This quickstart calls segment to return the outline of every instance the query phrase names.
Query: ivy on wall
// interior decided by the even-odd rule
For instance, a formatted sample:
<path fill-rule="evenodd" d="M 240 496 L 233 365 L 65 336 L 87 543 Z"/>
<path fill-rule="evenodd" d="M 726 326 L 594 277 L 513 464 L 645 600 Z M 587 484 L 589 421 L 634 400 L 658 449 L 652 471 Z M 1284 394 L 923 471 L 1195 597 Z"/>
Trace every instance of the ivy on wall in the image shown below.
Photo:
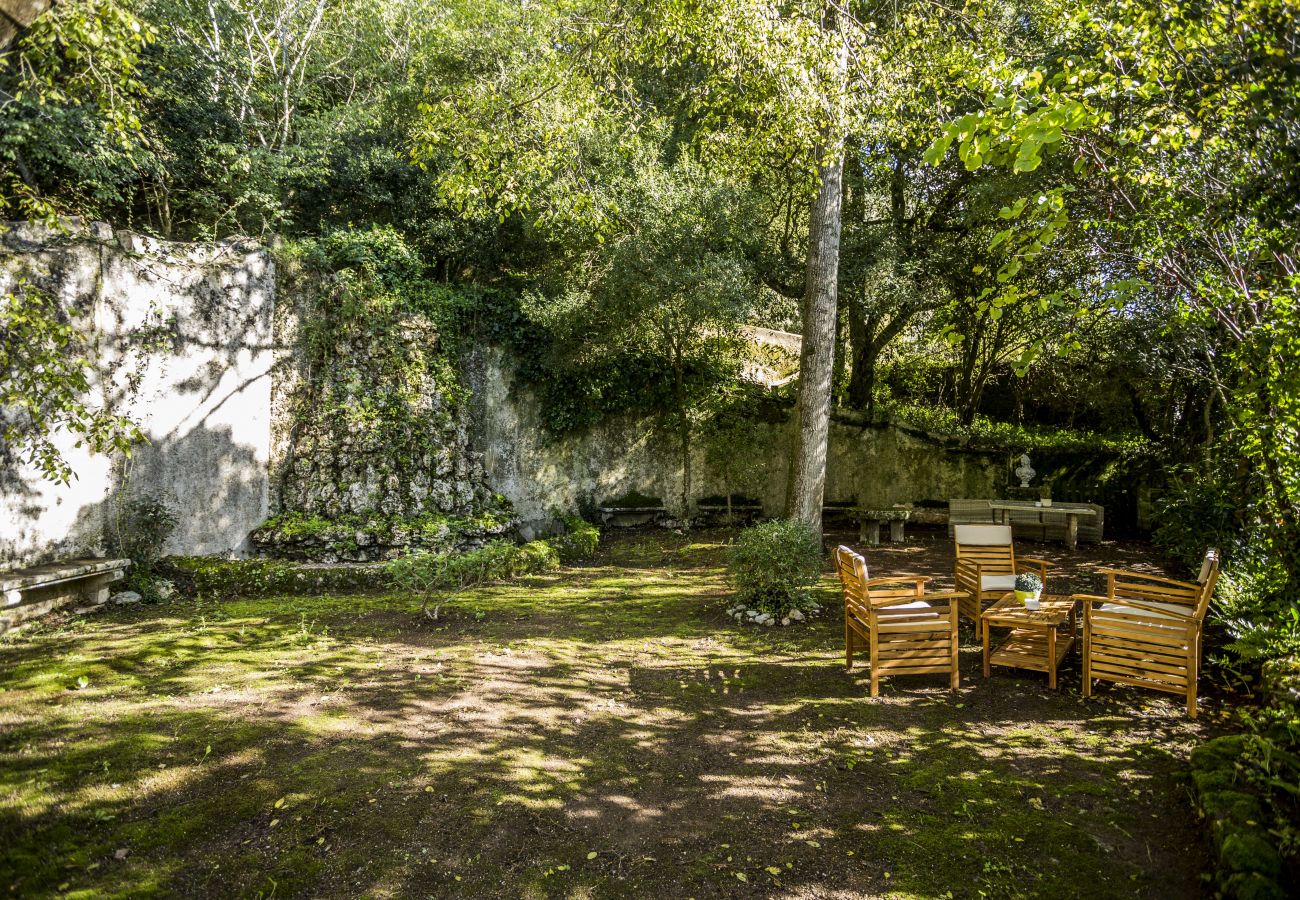
<path fill-rule="evenodd" d="M 278 465 L 280 512 L 336 521 L 357 517 L 471 516 L 489 511 L 508 516 L 508 503 L 487 489 L 477 455 L 469 451 L 465 412 L 467 391 L 456 374 L 459 322 L 475 300 L 471 292 L 429 279 L 418 254 L 390 227 L 341 230 L 290 245 L 281 251 L 282 279 L 298 319 L 293 334 L 293 366 L 283 406 L 284 451 Z"/>

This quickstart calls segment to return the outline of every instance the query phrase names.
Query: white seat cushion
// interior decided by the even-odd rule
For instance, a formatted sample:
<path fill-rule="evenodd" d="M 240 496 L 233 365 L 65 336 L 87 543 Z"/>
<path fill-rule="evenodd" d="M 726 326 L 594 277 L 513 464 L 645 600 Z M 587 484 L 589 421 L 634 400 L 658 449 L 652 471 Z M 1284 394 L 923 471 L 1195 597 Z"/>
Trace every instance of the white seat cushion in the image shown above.
<path fill-rule="evenodd" d="M 881 608 L 880 611 L 883 614 L 906 611 L 913 617 L 915 616 L 915 611 L 922 610 L 931 612 L 932 616 L 937 618 L 938 614 L 934 610 L 933 606 L 927 602 L 918 600 L 910 603 L 893 605 Z"/>
<path fill-rule="evenodd" d="M 1159 618 L 1176 618 L 1173 616 L 1166 616 L 1160 613 L 1136 608 L 1120 603 L 1105 603 L 1100 606 L 1100 610 L 1104 612 L 1114 612 Z M 1143 605 L 1183 615 L 1190 615 L 1194 610 L 1187 605 L 1143 600 Z"/>
<path fill-rule="evenodd" d="M 981 591 L 991 591 L 998 590 L 1009 591 L 1014 590 L 1014 586 L 1016 577 L 1013 573 L 1004 575 L 983 575 L 981 578 Z"/>

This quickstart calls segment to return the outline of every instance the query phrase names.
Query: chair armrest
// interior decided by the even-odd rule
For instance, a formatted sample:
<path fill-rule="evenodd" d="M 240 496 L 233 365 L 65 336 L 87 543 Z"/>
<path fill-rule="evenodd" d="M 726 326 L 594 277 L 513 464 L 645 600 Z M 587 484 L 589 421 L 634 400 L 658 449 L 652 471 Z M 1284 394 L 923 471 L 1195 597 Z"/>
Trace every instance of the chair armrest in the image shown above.
<path fill-rule="evenodd" d="M 870 579 L 863 582 L 863 586 L 868 588 L 888 584 L 904 584 L 910 582 L 920 584 L 924 584 L 933 580 L 933 576 L 927 576 L 912 574 L 900 574 L 895 576 L 883 576 Z"/>
<path fill-rule="evenodd" d="M 1037 569 L 1045 574 L 1050 565 L 1047 561 L 1035 558 L 1022 557 L 1017 559 L 1016 566 L 1017 570 L 1021 569 L 1022 565 L 1027 568 Z"/>
<path fill-rule="evenodd" d="M 1130 570 L 1103 568 L 1097 570 L 1098 574 L 1120 577 L 1128 579 L 1146 580 L 1196 590 L 1202 586 L 1195 582 L 1182 581 Z"/>
<path fill-rule="evenodd" d="M 953 591 L 951 592 L 929 593 L 922 595 L 919 599 L 926 602 L 936 601 L 945 602 L 959 601 L 970 597 L 970 593 L 966 591 Z"/>

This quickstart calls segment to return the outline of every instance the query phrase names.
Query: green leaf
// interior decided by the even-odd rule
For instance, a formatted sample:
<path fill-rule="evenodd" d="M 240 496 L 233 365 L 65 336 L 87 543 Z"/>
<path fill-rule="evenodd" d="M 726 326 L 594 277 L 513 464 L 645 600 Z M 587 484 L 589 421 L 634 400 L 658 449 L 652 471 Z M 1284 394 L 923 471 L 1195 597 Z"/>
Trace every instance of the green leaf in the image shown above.
<path fill-rule="evenodd" d="M 944 134 L 935 140 L 927 149 L 923 155 L 923 160 L 930 165 L 937 166 L 942 161 L 953 141 L 952 135 L 948 134 Z"/>

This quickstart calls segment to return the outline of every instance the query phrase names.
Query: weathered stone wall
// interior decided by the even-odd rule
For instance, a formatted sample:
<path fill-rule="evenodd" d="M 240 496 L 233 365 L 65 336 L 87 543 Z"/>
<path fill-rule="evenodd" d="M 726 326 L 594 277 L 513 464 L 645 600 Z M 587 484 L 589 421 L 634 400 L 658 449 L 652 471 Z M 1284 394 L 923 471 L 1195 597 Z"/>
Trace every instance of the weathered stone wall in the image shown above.
<path fill-rule="evenodd" d="M 480 458 L 469 449 L 467 419 L 448 382 L 455 374 L 441 365 L 438 334 L 426 322 L 414 317 L 403 322 L 393 335 L 369 333 L 358 329 L 340 337 L 325 360 L 307 359 L 299 348 L 292 353 L 296 365 L 281 374 L 285 389 L 278 392 L 277 426 L 281 434 L 276 460 L 277 510 L 331 518 L 350 515 L 417 516 L 428 513 L 454 514 L 467 512 L 485 500 Z M 395 354 L 408 364 L 398 368 L 390 363 Z"/>
<path fill-rule="evenodd" d="M 522 519 L 541 528 L 554 510 L 591 509 L 630 492 L 662 498 L 673 511 L 680 491 L 681 472 L 675 439 L 656 430 L 652 422 L 639 419 L 618 420 L 579 435 L 554 440 L 546 434 L 537 401 L 526 387 L 515 383 L 508 360 L 498 351 L 481 348 L 469 358 L 465 373 L 472 392 L 474 444 L 482 450 L 487 479 L 511 500 Z M 920 501 L 945 502 L 952 497 L 993 498 L 1004 493 L 1010 455 L 965 449 L 946 444 L 942 439 L 888 426 L 869 426 L 836 419 L 831 426 L 826 493 L 827 503 L 852 501 L 868 507 Z M 701 446 L 695 450 L 693 500 L 732 493 L 759 499 L 768 515 L 778 515 L 785 506 L 796 434 L 790 415 L 785 414 L 754 423 L 746 436 L 731 443 L 728 452 L 743 464 L 731 467 L 745 474 L 731 485 Z"/>
<path fill-rule="evenodd" d="M 55 485 L 22 466 L 0 470 L 0 562 L 17 564 L 102 550 L 106 525 L 120 493 L 163 496 L 178 511 L 178 523 L 166 551 L 187 554 L 244 553 L 249 532 L 266 517 L 273 348 L 271 329 L 276 267 L 267 251 L 245 240 L 198 245 L 161 242 L 98 224 L 64 233 L 18 224 L 0 233 L 0 290 L 7 290 L 20 278 L 56 296 L 93 346 L 93 398 L 136 420 L 149 440 L 127 459 L 114 459 L 76 447 L 70 435 L 55 436 L 77 476 L 69 485 Z"/>
<path fill-rule="evenodd" d="M 252 535 L 254 547 L 270 555 L 327 562 L 388 559 L 414 548 L 435 550 L 466 549 L 513 530 L 516 520 L 508 504 L 491 490 L 483 472 L 481 454 L 471 449 L 466 393 L 430 314 L 437 309 L 435 290 L 420 282 L 404 283 L 405 293 L 385 290 L 383 277 L 347 270 L 330 272 L 300 263 L 284 267 L 276 323 L 277 342 L 286 349 L 274 386 L 275 417 L 272 462 L 272 519 Z"/>

